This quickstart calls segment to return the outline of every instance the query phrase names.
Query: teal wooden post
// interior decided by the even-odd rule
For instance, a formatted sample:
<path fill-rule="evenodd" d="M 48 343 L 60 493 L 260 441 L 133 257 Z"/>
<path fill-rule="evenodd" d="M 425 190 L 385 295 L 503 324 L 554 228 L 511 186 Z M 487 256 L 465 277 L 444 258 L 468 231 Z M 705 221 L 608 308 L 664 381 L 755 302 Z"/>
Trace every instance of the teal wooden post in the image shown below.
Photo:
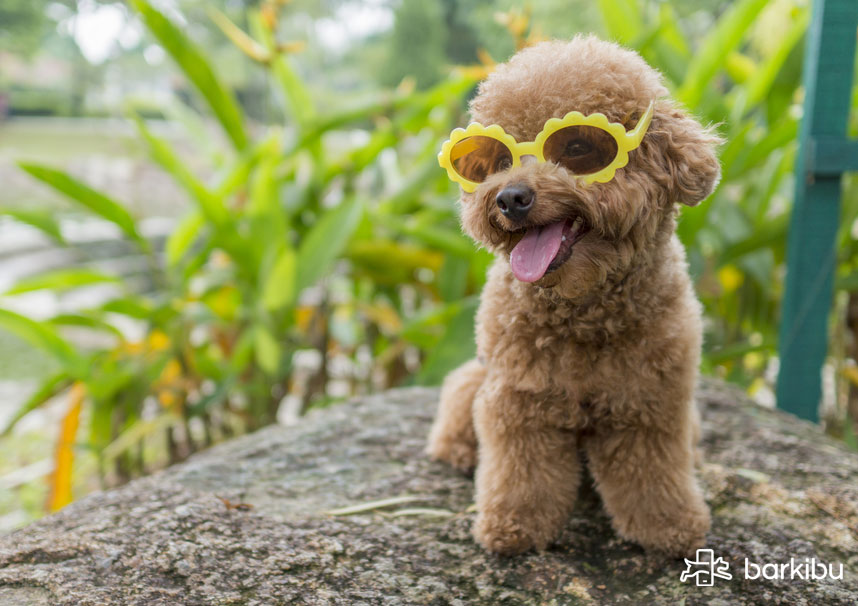
<path fill-rule="evenodd" d="M 858 23 L 858 0 L 813 0 L 813 14 L 806 41 L 803 78 L 805 92 L 804 113 L 800 129 L 800 145 L 796 163 L 795 199 L 791 219 L 787 251 L 787 270 L 779 340 L 780 369 L 777 384 L 778 407 L 809 420 L 817 421 L 821 392 L 821 371 L 828 349 L 828 320 L 832 302 L 833 279 L 836 259 L 835 240 L 839 219 L 842 172 L 858 169 L 858 143 L 845 139 L 851 91 Z"/>

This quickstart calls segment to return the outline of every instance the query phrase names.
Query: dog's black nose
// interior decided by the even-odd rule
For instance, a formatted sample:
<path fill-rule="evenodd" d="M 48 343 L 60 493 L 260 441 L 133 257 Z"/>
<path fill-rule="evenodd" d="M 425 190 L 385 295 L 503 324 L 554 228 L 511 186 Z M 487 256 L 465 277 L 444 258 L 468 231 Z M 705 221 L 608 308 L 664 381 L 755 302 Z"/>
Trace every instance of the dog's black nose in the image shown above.
<path fill-rule="evenodd" d="M 529 187 L 523 184 L 516 184 L 505 187 L 497 194 L 496 203 L 502 214 L 506 217 L 514 221 L 520 221 L 524 220 L 532 207 L 535 197 L 535 192 Z"/>

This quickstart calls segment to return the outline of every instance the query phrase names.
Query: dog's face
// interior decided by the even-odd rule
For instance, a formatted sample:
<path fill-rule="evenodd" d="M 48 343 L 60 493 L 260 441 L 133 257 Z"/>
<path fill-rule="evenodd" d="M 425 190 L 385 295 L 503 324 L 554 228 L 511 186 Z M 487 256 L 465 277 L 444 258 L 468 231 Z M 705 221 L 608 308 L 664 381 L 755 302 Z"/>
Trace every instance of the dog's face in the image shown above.
<path fill-rule="evenodd" d="M 586 184 L 561 163 L 540 162 L 526 155 L 520 167 L 486 166 L 487 177 L 474 192 L 462 194 L 462 220 L 465 231 L 491 251 L 509 260 L 516 279 L 554 290 L 565 298 L 576 299 L 593 292 L 610 278 L 624 275 L 635 261 L 668 239 L 674 227 L 675 202 L 694 206 L 711 193 L 721 173 L 714 151 L 718 139 L 667 100 L 658 100 L 667 93 L 658 74 L 635 53 L 592 37 L 578 37 L 569 42 L 545 42 L 521 51 L 507 63 L 498 67 L 481 85 L 470 109 L 474 120 L 484 125 L 498 124 L 519 142 L 533 141 L 547 120 L 578 111 L 585 115 L 599 112 L 631 131 L 652 100 L 656 101 L 653 119 L 639 147 L 629 153 L 629 162 L 608 182 Z M 598 156 L 600 147 L 585 137 L 569 142 L 565 152 L 578 167 L 603 162 Z"/>

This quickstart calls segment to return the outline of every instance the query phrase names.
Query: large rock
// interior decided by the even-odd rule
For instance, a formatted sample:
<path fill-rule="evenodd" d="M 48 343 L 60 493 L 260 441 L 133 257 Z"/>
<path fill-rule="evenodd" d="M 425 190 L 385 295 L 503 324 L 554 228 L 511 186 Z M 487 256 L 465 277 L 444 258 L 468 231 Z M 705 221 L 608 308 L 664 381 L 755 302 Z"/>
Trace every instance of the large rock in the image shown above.
<path fill-rule="evenodd" d="M 545 552 L 506 559 L 484 553 L 470 538 L 472 481 L 422 455 L 425 440 L 438 394 L 430 389 L 398 390 L 315 412 L 296 428 L 273 427 L 224 444 L 164 472 L 118 489 L 89 496 L 60 512 L 0 540 L 0 606 L 68 605 L 481 604 L 667 604 L 704 605 L 783 604 L 855 605 L 858 594 L 858 458 L 808 423 L 749 404 L 739 393 L 709 381 L 700 390 L 704 420 L 706 461 L 700 473 L 714 518 L 707 546 L 729 563 L 733 580 L 715 579 L 712 587 L 699 587 L 679 581 L 684 562 L 649 554 L 615 536 L 593 490 L 584 488 L 579 507 L 555 546 Z M 844 566 L 843 580 L 745 580 L 744 558 L 754 563 L 804 563 L 806 558 Z M 332 516 L 328 510 L 404 495 L 419 497 L 417 501 L 352 515 Z M 220 498 L 254 507 L 228 508 Z"/>

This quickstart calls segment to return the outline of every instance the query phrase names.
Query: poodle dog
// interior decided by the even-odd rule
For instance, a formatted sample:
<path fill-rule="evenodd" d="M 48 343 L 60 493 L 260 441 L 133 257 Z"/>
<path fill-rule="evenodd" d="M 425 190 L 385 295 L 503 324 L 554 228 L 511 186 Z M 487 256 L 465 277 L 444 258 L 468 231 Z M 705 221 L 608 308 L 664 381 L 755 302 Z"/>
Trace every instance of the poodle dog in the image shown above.
<path fill-rule="evenodd" d="M 703 545 L 711 517 L 693 473 L 700 422 L 693 399 L 702 339 L 701 309 L 688 276 L 684 250 L 675 234 L 678 204 L 696 205 L 712 192 L 721 175 L 715 151 L 720 139 L 668 99 L 659 73 L 634 52 L 591 36 L 570 40 L 544 42 L 522 50 L 483 81 L 469 108 L 479 130 L 460 132 L 442 152 L 451 177 L 463 184 L 461 219 L 464 231 L 497 256 L 481 296 L 476 328 L 477 357 L 452 372 L 444 381 L 438 413 L 429 437 L 428 455 L 475 475 L 478 514 L 472 534 L 488 550 L 506 555 L 546 547 L 559 533 L 575 504 L 583 463 L 587 465 L 617 534 L 648 549 L 684 557 Z M 545 137 L 556 125 L 573 124 Z"/>

